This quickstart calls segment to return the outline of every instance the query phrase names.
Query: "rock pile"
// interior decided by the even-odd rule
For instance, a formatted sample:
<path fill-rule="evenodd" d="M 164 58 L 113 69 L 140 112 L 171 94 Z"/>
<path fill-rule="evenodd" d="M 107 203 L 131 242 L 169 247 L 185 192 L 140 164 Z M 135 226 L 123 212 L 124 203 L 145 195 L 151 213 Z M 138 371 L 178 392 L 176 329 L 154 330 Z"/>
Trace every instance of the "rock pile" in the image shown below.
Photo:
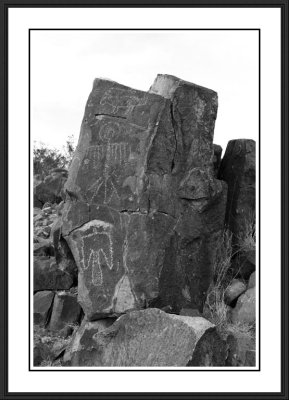
<path fill-rule="evenodd" d="M 232 230 L 234 237 L 233 247 L 249 242 L 247 228 L 242 220 L 255 210 L 254 142 L 245 140 L 230 142 L 221 162 L 222 147 L 213 144 L 213 136 L 218 104 L 216 92 L 168 75 L 158 75 L 149 92 L 138 91 L 109 80 L 96 79 L 87 102 L 79 139 L 64 187 L 65 175 L 54 174 L 48 181 L 36 185 L 37 200 L 59 202 L 62 194 L 65 201 L 56 207 L 51 204 L 35 211 L 34 270 L 34 324 L 55 336 L 70 324 L 82 324 L 74 332 L 69 343 L 59 344 L 55 360 L 64 354 L 61 365 L 69 366 L 207 366 L 246 365 L 246 351 L 253 351 L 252 345 L 245 347 L 232 333 L 224 335 L 202 315 L 208 292 L 213 282 L 217 247 L 226 225 Z M 235 269 L 243 262 L 240 257 L 233 261 L 231 271 L 235 278 L 227 289 L 224 298 L 233 322 L 252 323 L 254 316 L 253 287 L 247 287 L 248 272 L 253 270 L 248 247 L 243 246 L 241 255 L 251 267 Z M 38 365 L 41 355 L 39 341 L 35 352 Z M 233 356 L 240 347 L 242 355 L 236 360 Z M 52 348 L 46 349 L 49 354 L 54 354 Z M 81 323 L 82 309 L 85 316 Z"/>

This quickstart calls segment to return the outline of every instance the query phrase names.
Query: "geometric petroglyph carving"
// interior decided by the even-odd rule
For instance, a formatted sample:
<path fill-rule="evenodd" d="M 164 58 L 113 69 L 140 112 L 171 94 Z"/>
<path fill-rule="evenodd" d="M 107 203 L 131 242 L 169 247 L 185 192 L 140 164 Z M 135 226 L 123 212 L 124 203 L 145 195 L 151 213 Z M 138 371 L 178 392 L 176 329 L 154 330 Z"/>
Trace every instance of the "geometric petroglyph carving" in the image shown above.
<path fill-rule="evenodd" d="M 81 237 L 81 263 L 84 270 L 90 269 L 91 271 L 92 283 L 96 286 L 101 286 L 103 282 L 103 275 L 102 268 L 106 267 L 111 270 L 113 267 L 113 253 L 112 230 L 113 226 L 111 224 L 97 220 L 93 220 L 83 226 L 79 231 L 90 231 L 86 234 L 84 233 Z"/>
<path fill-rule="evenodd" d="M 87 150 L 84 159 L 84 164 L 83 166 L 84 170 L 97 170 L 100 168 L 100 164 L 101 160 L 105 159 L 107 165 L 120 165 L 127 161 L 130 155 L 130 147 L 128 143 L 124 142 L 118 143 L 109 143 L 101 145 L 90 146 Z"/>

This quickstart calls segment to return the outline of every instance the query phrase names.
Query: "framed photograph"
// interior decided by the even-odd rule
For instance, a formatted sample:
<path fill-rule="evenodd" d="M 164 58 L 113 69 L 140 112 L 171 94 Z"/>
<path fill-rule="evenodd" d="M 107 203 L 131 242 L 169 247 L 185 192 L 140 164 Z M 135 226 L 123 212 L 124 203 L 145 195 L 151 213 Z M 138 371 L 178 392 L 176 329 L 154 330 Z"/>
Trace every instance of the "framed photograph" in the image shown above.
<path fill-rule="evenodd" d="M 253 1 L 222 3 L 218 1 L 198 3 L 192 0 L 182 4 L 114 3 L 63 1 L 57 4 L 32 1 L 24 4 L 5 0 L 1 2 L 3 58 L 2 135 L 2 251 L 1 398 L 94 398 L 98 399 L 139 398 L 288 398 L 288 224 L 288 3 L 284 0 L 260 4 Z"/>

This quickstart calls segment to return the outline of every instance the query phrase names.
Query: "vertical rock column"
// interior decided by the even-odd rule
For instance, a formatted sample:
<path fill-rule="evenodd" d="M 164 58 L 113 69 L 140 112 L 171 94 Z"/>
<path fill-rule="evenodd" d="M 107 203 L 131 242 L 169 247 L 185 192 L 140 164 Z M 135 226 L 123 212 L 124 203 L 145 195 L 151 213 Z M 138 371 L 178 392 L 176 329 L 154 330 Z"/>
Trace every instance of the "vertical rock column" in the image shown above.
<path fill-rule="evenodd" d="M 176 193 L 179 210 L 178 221 L 171 239 L 171 246 L 167 249 L 164 267 L 162 271 L 159 300 L 160 304 L 170 304 L 174 310 L 179 311 L 183 306 L 202 310 L 208 288 L 211 283 L 215 259 L 215 251 L 223 229 L 226 201 L 227 185 L 214 177 L 213 155 L 214 157 L 213 138 L 218 103 L 216 92 L 169 75 L 158 75 L 150 91 L 171 100 L 171 116 L 176 137 L 176 152 L 174 156 L 174 167 L 172 173 L 178 183 Z"/>
<path fill-rule="evenodd" d="M 246 139 L 230 140 L 220 167 L 219 177 L 227 182 L 228 186 L 228 197 L 226 213 L 226 224 L 233 234 L 233 239 L 234 253 L 238 253 L 235 259 L 234 267 L 235 273 L 240 273 L 244 278 L 248 278 L 255 268 L 255 243 L 254 245 L 255 228 L 255 141 Z"/>

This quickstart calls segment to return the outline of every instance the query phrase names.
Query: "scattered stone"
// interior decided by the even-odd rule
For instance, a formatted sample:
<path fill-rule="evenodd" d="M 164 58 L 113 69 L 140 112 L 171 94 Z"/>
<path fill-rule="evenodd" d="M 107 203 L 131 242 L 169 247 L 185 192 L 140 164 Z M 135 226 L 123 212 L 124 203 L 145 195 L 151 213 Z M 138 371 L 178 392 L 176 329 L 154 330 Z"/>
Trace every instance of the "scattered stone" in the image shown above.
<path fill-rule="evenodd" d="M 42 291 L 35 294 L 34 293 L 33 302 L 33 310 L 34 324 L 40 325 L 44 325 L 47 323 L 50 311 L 53 303 L 54 293 L 50 291 Z"/>
<path fill-rule="evenodd" d="M 250 288 L 252 289 L 249 289 L 243 294 L 239 297 L 236 306 L 232 311 L 232 322 L 236 324 L 237 323 L 239 323 L 254 324 L 256 319 L 256 307 L 255 288 Z"/>
<path fill-rule="evenodd" d="M 254 271 L 250 276 L 247 288 L 248 289 L 254 288 L 256 285 L 256 274 Z"/>
<path fill-rule="evenodd" d="M 57 265 L 54 258 L 46 257 L 34 257 L 34 291 L 51 290 L 66 290 L 72 287 L 73 283 L 73 277 L 65 271 L 61 271 Z"/>
<path fill-rule="evenodd" d="M 226 352 L 219 349 L 225 349 L 225 343 L 220 338 L 213 324 L 201 317 L 187 317 L 165 313 L 158 309 L 148 309 L 139 311 L 133 311 L 119 317 L 113 325 L 104 329 L 98 329 L 96 334 L 94 329 L 87 330 L 85 323 L 70 344 L 74 351 L 74 358 L 70 358 L 70 366 L 90 366 L 185 366 L 193 364 L 198 365 L 203 362 L 203 358 L 199 356 L 199 348 L 197 344 L 201 342 L 201 347 L 206 349 L 206 365 L 213 365 L 217 362 L 224 366 Z"/>
<path fill-rule="evenodd" d="M 81 308 L 78 303 L 76 296 L 68 292 L 58 292 L 55 296 L 52 312 L 49 325 L 49 329 L 52 331 L 58 331 L 65 327 L 68 324 L 74 324 L 78 323 L 81 313 Z"/>
<path fill-rule="evenodd" d="M 227 288 L 224 294 L 224 300 L 226 304 L 231 306 L 233 302 L 237 300 L 240 295 L 245 292 L 247 288 L 246 287 L 245 283 L 235 278 Z"/>
<path fill-rule="evenodd" d="M 35 243 L 34 246 L 34 251 L 33 249 L 34 256 L 42 256 L 53 257 L 54 255 L 54 248 L 50 239 L 44 239 L 39 243 Z"/>

